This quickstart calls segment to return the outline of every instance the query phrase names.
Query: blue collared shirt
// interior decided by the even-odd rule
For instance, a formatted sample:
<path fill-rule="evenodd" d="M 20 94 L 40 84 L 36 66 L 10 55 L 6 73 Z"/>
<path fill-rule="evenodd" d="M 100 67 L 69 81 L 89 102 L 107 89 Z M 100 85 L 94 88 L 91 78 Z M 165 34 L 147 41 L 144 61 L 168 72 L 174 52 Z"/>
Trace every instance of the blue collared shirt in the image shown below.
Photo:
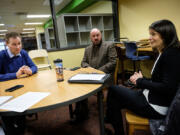
<path fill-rule="evenodd" d="M 16 73 L 19 69 L 20 68 L 25 65 L 29 67 L 30 67 L 30 70 L 31 68 L 33 74 L 37 72 L 37 68 L 35 64 L 34 64 L 29 56 L 26 51 L 22 49 L 19 54 L 15 56 L 11 53 L 9 49 L 4 50 L 0 51 L 0 81 L 4 81 L 18 78 L 16 77 Z"/>
<path fill-rule="evenodd" d="M 11 58 L 15 57 L 14 53 L 13 55 L 8 47 L 7 48 L 7 52 L 10 58 Z M 19 52 L 16 56 L 22 56 L 21 55 Z"/>

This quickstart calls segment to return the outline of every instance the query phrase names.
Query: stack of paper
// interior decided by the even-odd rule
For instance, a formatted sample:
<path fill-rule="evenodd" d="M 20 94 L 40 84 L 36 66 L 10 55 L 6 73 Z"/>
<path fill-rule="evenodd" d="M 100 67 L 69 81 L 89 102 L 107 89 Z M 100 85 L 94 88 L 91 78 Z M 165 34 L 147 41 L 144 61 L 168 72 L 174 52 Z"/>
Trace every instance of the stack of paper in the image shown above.
<path fill-rule="evenodd" d="M 77 74 L 68 79 L 68 82 L 71 83 L 84 83 L 97 84 L 101 84 L 105 83 L 105 81 L 111 76 L 108 74 L 93 74 L 95 73 L 89 74 L 84 74 L 78 73 L 80 74 Z"/>
<path fill-rule="evenodd" d="M 1 105 L 13 97 L 14 96 L 0 96 L 0 105 Z"/>
<path fill-rule="evenodd" d="M 4 104 L 0 106 L 0 109 L 10 110 L 12 111 L 19 112 L 23 112 L 28 109 L 28 108 L 32 106 L 44 98 L 50 94 L 51 93 L 45 92 L 28 92 L 24 94 Z"/>
<path fill-rule="evenodd" d="M 97 81 L 102 79 L 105 75 L 106 74 L 78 74 L 72 77 L 71 78 L 70 80 L 97 80 Z"/>

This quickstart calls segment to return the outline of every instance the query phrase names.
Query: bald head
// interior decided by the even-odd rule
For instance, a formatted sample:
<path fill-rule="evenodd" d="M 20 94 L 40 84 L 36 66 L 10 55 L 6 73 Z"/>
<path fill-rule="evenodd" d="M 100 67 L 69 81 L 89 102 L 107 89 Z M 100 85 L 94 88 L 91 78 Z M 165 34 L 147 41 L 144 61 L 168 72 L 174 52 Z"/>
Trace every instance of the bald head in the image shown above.
<path fill-rule="evenodd" d="M 90 34 L 95 33 L 93 32 L 98 33 L 96 32 L 101 33 L 99 29 L 95 28 L 93 28 L 90 32 Z"/>
<path fill-rule="evenodd" d="M 90 37 L 93 44 L 94 45 L 99 45 L 101 43 L 102 37 L 100 30 L 96 28 L 93 28 L 90 33 Z"/>

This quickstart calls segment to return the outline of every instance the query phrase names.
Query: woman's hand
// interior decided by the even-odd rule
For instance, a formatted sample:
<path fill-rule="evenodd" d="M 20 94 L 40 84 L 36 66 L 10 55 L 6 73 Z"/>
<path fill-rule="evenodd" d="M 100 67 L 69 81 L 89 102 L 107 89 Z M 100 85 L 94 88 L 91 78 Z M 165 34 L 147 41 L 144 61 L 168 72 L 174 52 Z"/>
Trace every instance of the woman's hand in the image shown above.
<path fill-rule="evenodd" d="M 142 78 L 143 78 L 143 76 L 140 70 L 139 72 L 135 72 L 130 78 L 130 80 L 135 86 L 136 84 L 137 79 Z"/>

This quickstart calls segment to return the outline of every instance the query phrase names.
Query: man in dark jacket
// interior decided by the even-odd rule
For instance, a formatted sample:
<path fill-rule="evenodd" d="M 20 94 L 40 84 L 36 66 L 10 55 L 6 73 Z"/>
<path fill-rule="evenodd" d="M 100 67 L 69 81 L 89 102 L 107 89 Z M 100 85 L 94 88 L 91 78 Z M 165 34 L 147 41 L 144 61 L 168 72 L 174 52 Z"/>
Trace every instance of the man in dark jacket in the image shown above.
<path fill-rule="evenodd" d="M 111 42 L 106 42 L 102 41 L 102 35 L 99 29 L 95 28 L 93 29 L 92 29 L 90 33 L 90 37 L 92 42 L 92 44 L 85 49 L 85 51 L 84 56 L 82 61 L 81 66 L 85 68 L 86 67 L 90 67 L 103 71 L 103 72 L 111 74 L 111 78 L 109 82 L 108 83 L 109 85 L 113 83 L 113 73 L 116 65 L 116 61 L 117 55 L 114 44 Z M 82 101 L 76 103 L 75 116 L 76 114 L 76 120 L 81 121 L 88 118 L 88 100 L 86 99 Z"/>

